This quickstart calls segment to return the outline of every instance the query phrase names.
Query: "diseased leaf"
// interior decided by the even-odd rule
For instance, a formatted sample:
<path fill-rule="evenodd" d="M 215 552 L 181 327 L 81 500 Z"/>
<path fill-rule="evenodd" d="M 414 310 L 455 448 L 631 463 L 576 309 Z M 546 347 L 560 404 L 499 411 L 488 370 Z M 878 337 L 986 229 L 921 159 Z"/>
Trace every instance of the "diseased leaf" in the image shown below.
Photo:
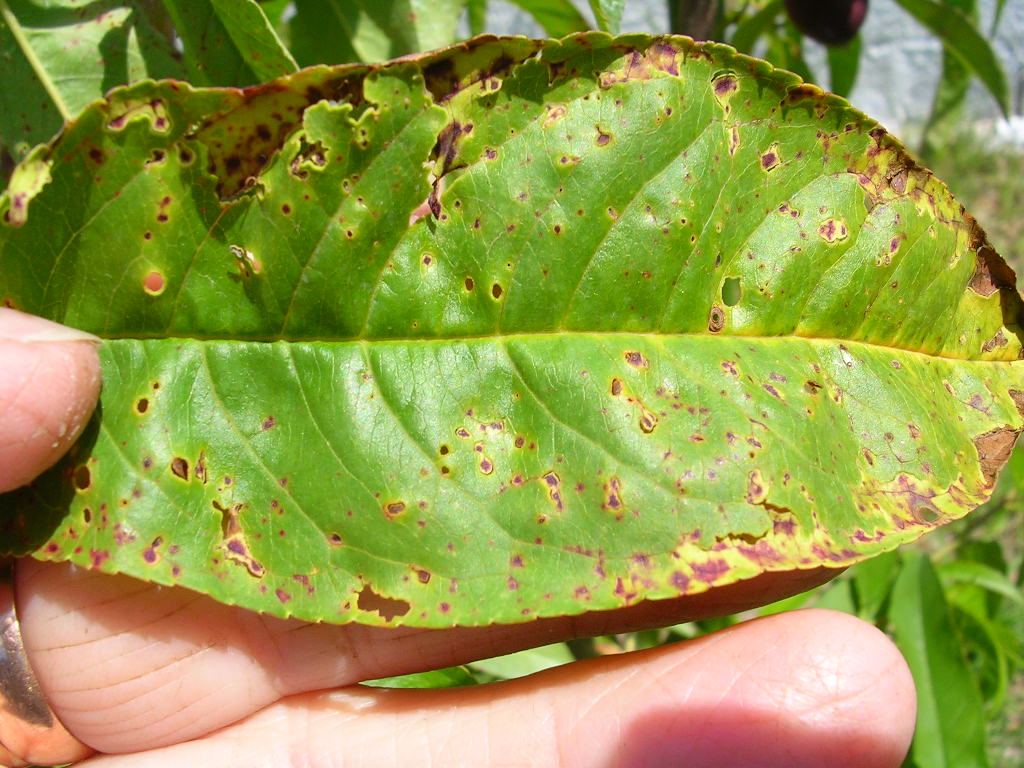
<path fill-rule="evenodd" d="M 294 72 L 298 68 L 293 58 L 281 43 L 260 6 L 253 0 L 211 0 L 211 4 L 220 22 L 228 34 L 235 49 L 259 81 L 269 80 Z"/>
<path fill-rule="evenodd" d="M 5 548 L 189 588 L 256 610 L 317 620 L 440 626 L 514 622 L 692 594 L 771 571 L 851 565 L 962 515 L 986 499 L 1024 424 L 1024 376 L 1015 277 L 946 188 L 873 121 L 790 74 L 712 43 L 592 33 L 556 43 L 485 37 L 445 51 L 378 66 L 318 67 L 248 90 L 197 89 L 175 82 L 137 84 L 87 109 L 53 145 L 20 168 L 0 204 L 0 301 L 101 335 L 105 383 L 99 412 L 66 461 L 28 488 L 0 498 Z"/>

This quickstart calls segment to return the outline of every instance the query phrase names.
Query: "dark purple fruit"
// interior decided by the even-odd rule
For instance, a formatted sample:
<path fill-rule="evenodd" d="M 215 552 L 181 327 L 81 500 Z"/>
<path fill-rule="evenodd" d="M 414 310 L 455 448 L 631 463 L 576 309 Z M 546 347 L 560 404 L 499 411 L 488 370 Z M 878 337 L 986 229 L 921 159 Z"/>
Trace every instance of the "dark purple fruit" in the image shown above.
<path fill-rule="evenodd" d="M 794 25 L 805 35 L 826 45 L 842 45 L 850 41 L 857 33 L 865 18 L 868 8 L 868 0 L 785 0 L 785 6 Z"/>

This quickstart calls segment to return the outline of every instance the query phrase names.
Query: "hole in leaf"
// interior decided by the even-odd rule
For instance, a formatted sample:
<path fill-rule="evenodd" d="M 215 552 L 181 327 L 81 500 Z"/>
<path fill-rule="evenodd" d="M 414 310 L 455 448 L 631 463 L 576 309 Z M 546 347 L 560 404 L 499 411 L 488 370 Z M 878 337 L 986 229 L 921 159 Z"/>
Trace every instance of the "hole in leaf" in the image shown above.
<path fill-rule="evenodd" d="M 367 584 L 359 593 L 357 603 L 358 609 L 369 612 L 377 612 L 385 621 L 389 621 L 396 617 L 403 616 L 410 610 L 411 606 L 409 602 L 404 600 L 388 598 L 377 593 Z"/>
<path fill-rule="evenodd" d="M 736 277 L 730 277 L 725 280 L 722 287 L 722 299 L 724 304 L 729 307 L 736 306 L 740 301 L 742 294 L 740 279 Z"/>
<path fill-rule="evenodd" d="M 189 465 L 187 460 L 181 457 L 175 457 L 171 463 L 171 470 L 173 474 L 183 480 L 187 481 L 189 477 Z"/>
<path fill-rule="evenodd" d="M 75 489 L 85 491 L 91 486 L 91 473 L 88 467 L 83 464 L 75 469 L 72 479 Z"/>

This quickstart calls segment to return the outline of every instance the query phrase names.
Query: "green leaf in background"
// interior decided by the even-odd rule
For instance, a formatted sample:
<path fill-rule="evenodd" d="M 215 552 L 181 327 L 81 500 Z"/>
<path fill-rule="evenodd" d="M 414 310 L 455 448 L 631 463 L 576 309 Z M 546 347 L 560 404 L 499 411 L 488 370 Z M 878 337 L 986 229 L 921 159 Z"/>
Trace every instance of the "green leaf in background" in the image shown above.
<path fill-rule="evenodd" d="M 844 46 L 828 46 L 827 52 L 830 74 L 830 88 L 838 95 L 845 97 L 849 95 L 855 84 L 859 70 L 862 42 L 859 34 Z"/>
<path fill-rule="evenodd" d="M 934 0 L 895 0 L 899 5 L 937 37 L 941 40 L 946 50 L 955 55 L 964 66 L 979 79 L 996 101 L 1005 116 L 1009 114 L 1009 88 L 1004 70 L 991 46 L 965 13 L 951 4 Z"/>
<path fill-rule="evenodd" d="M 957 560 L 943 565 L 940 570 L 940 575 L 943 582 L 948 585 L 959 584 L 972 584 L 1007 599 L 1024 608 L 1024 597 L 1017 586 L 1002 572 L 985 564 L 966 560 Z"/>
<path fill-rule="evenodd" d="M 901 555 L 897 552 L 889 552 L 855 566 L 851 571 L 852 581 L 856 594 L 857 609 L 854 613 L 869 622 L 876 623 L 883 606 L 891 591 L 893 581 L 900 569 Z"/>
<path fill-rule="evenodd" d="M 612 34 L 617 34 L 620 29 L 621 18 L 626 0 L 589 0 L 590 6 L 595 16 L 599 29 Z"/>
<path fill-rule="evenodd" d="M 485 31 L 488 5 L 488 0 L 467 0 L 466 4 L 466 8 L 468 24 L 471 36 L 476 36 L 481 34 Z"/>
<path fill-rule="evenodd" d="M 17 84 L 0 89 L 0 143 L 19 159 L 34 145 L 51 139 L 64 123 L 113 87 L 139 78 L 182 77 L 184 73 L 166 36 L 156 31 L 142 11 L 131 6 L 112 7 L 58 0 L 41 5 L 30 0 L 0 0 L 0 60 L 4 61 L 6 82 Z"/>
<path fill-rule="evenodd" d="M 766 34 L 767 44 L 766 57 L 771 60 L 774 64 L 795 74 L 810 83 L 816 79 L 810 69 L 804 57 L 803 48 L 804 37 L 787 18 L 784 24 Z"/>
<path fill-rule="evenodd" d="M 297 69 L 296 63 L 280 42 L 260 7 L 252 0 L 217 0 L 201 3 L 184 0 L 165 0 L 164 5 L 176 33 L 182 41 L 188 81 L 196 85 L 223 85 L 246 86 L 284 75 Z"/>
<path fill-rule="evenodd" d="M 456 40 L 458 19 L 468 0 L 295 0 L 296 13 L 291 20 L 292 53 L 302 66 L 359 62 L 377 62 L 403 55 L 448 46 Z"/>
<path fill-rule="evenodd" d="M 495 679 L 511 679 L 532 674 L 573 661 L 574 657 L 566 643 L 558 643 L 474 662 L 469 665 L 472 670 Z"/>
<path fill-rule="evenodd" d="M 965 660 L 957 631 L 950 619 L 949 610 L 942 588 L 928 557 L 917 552 L 909 552 L 904 555 L 902 568 L 894 586 L 890 614 L 896 638 L 913 674 L 918 698 L 917 734 L 914 740 L 911 755 L 916 768 L 967 768 L 988 766 L 985 745 L 985 716 L 979 691 Z"/>
<path fill-rule="evenodd" d="M 754 13 L 742 17 L 737 25 L 729 42 L 740 51 L 752 54 L 756 42 L 776 25 L 779 16 L 784 10 L 782 0 L 772 0 L 762 8 Z"/>
<path fill-rule="evenodd" d="M 471 670 L 465 666 L 453 667 L 367 681 L 360 684 L 371 687 L 401 689 L 436 689 L 460 687 L 476 685 L 477 681 Z"/>
<path fill-rule="evenodd" d="M 251 609 L 315 620 L 438 627 L 523 621 L 693 594 L 773 571 L 846 566 L 889 550 L 983 503 L 1024 424 L 1019 298 L 1011 272 L 946 188 L 877 125 L 839 99 L 727 47 L 690 39 L 589 34 L 560 41 L 481 38 L 441 52 L 379 66 L 317 67 L 249 90 L 195 89 L 180 83 L 138 83 L 89 108 L 15 176 L 0 205 L 0 301 L 101 335 L 105 385 L 97 415 L 66 461 L 31 486 L 0 499 L 5 549 L 190 588 Z"/>
<path fill-rule="evenodd" d="M 569 0 L 507 0 L 512 4 L 529 13 L 542 28 L 547 35 L 556 38 L 564 37 L 575 32 L 581 32 L 588 29 L 588 23 L 573 3 Z"/>
<path fill-rule="evenodd" d="M 961 123 L 961 108 L 964 103 L 973 76 L 972 72 L 959 57 L 944 46 L 942 53 L 942 73 L 938 83 L 930 114 L 924 128 L 922 139 L 922 151 L 926 150 L 929 141 L 934 141 L 933 133 L 937 130 L 952 130 Z M 961 11 L 977 28 L 978 16 L 976 0 L 942 0 L 948 5 Z"/>

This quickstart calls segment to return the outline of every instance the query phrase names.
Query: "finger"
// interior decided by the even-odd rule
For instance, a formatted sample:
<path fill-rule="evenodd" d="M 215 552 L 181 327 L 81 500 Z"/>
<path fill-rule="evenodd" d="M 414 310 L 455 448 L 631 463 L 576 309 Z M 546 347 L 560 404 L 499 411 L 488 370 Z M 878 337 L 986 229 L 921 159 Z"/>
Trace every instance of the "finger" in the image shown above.
<path fill-rule="evenodd" d="M 360 688 L 292 696 L 244 722 L 198 740 L 140 755 L 89 760 L 82 768 L 139 768 L 170 765 L 250 767 L 289 765 L 323 766 L 488 765 L 643 766 L 684 765 L 696 768 L 747 766 L 894 768 L 900 764 L 912 738 L 915 708 L 912 678 L 899 652 L 880 631 L 848 615 L 825 611 L 803 611 L 760 619 L 690 643 L 578 663 L 508 683 L 440 691 L 388 691 Z"/>
<path fill-rule="evenodd" d="M 99 363 L 96 351 L 96 338 L 88 334 L 7 308 L 0 307 L 0 493 L 25 484 L 57 461 L 79 435 L 95 405 L 100 385 Z"/>
<path fill-rule="evenodd" d="M 27 652 L 52 706 L 72 732 L 99 751 L 135 751 L 196 737 L 242 718 L 287 695 L 464 662 L 567 639 L 651 627 L 740 610 L 810 588 L 836 573 L 824 570 L 771 575 L 689 598 L 641 603 L 630 608 L 509 626 L 432 630 L 371 628 L 359 625 L 334 626 L 281 620 L 222 605 L 187 590 L 162 588 L 124 577 L 113 577 L 68 566 L 23 561 L 18 570 L 18 601 Z"/>

